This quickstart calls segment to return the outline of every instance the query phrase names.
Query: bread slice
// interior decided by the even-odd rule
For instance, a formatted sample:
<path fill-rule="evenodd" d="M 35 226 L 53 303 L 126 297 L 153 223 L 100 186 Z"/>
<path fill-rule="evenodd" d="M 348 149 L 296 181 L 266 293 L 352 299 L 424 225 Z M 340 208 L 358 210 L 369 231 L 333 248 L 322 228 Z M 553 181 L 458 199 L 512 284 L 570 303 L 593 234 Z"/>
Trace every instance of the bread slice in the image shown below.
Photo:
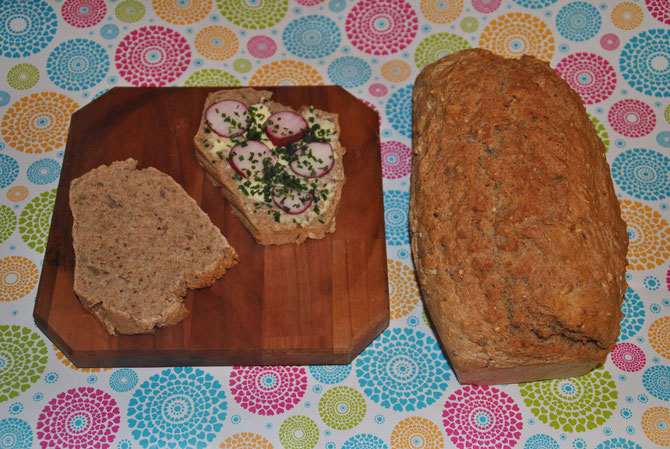
<path fill-rule="evenodd" d="M 291 243 L 300 243 L 307 239 L 319 239 L 335 231 L 337 214 L 339 207 L 342 189 L 346 179 L 342 160 L 346 150 L 340 143 L 340 130 L 337 114 L 308 107 L 295 111 L 291 108 L 270 100 L 273 92 L 246 88 L 219 91 L 208 95 L 203 110 L 200 127 L 194 138 L 195 153 L 198 161 L 214 184 L 231 205 L 234 213 L 259 244 L 266 245 L 277 245 Z M 223 100 L 238 100 L 247 106 L 264 105 L 266 114 L 284 111 L 294 111 L 306 118 L 310 124 L 317 123 L 330 130 L 328 140 L 333 150 L 334 163 L 332 169 L 322 177 L 302 179 L 284 165 L 286 174 L 297 178 L 305 185 L 316 190 L 315 200 L 307 210 L 298 214 L 290 214 L 280 209 L 265 195 L 248 196 L 241 187 L 243 180 L 230 165 L 228 158 L 231 145 L 235 143 L 212 132 L 205 117 L 208 106 Z M 275 155 L 282 152 L 275 146 L 272 150 Z M 262 116 L 254 126 L 262 127 Z M 266 135 L 262 135 L 262 141 L 270 145 Z M 245 140 L 245 133 L 235 140 Z M 280 156 L 276 165 L 282 161 Z"/>
<path fill-rule="evenodd" d="M 237 254 L 218 229 L 190 196 L 169 176 L 153 168 L 137 170 L 137 160 L 129 159 L 101 166 L 72 181 L 70 188 L 70 205 L 74 220 L 72 234 L 75 257 L 74 290 L 84 308 L 95 316 L 109 334 L 140 334 L 153 332 L 155 328 L 174 325 L 188 316 L 188 311 L 182 302 L 188 289 L 209 286 L 227 270 L 237 263 Z"/>

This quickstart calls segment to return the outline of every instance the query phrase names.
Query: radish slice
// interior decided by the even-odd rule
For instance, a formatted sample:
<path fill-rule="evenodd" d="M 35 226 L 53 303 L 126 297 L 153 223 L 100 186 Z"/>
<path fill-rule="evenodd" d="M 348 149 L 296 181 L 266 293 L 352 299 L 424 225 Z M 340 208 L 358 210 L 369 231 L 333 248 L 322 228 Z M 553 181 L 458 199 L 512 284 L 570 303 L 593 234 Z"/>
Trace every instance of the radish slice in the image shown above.
<path fill-rule="evenodd" d="M 283 146 L 289 143 L 300 140 L 303 134 L 303 131 L 309 127 L 304 118 L 298 114 L 290 111 L 282 111 L 273 114 L 267 119 L 266 126 L 266 133 L 272 143 L 276 146 Z"/>
<path fill-rule="evenodd" d="M 231 150 L 228 159 L 229 163 L 234 170 L 244 178 L 250 178 L 253 174 L 261 172 L 264 166 L 264 160 L 270 157 L 270 165 L 274 164 L 276 158 L 268 147 L 264 143 L 256 141 L 246 141 L 248 142 L 236 145 Z"/>
<path fill-rule="evenodd" d="M 313 202 L 313 195 L 309 192 L 302 192 L 281 185 L 277 185 L 272 190 L 272 198 L 277 207 L 290 214 L 299 214 L 307 210 Z"/>
<path fill-rule="evenodd" d="M 229 137 L 238 135 L 244 132 L 247 127 L 247 122 L 249 115 L 247 107 L 244 103 L 234 100 L 224 100 L 211 104 L 206 111 L 205 118 L 211 129 L 217 134 L 223 137 Z"/>
<path fill-rule="evenodd" d="M 331 170 L 334 164 L 334 155 L 332 146 L 328 143 L 318 142 L 311 142 L 295 151 L 294 155 L 298 157 L 290 163 L 291 170 L 298 175 L 309 178 L 317 178 L 323 176 Z"/>

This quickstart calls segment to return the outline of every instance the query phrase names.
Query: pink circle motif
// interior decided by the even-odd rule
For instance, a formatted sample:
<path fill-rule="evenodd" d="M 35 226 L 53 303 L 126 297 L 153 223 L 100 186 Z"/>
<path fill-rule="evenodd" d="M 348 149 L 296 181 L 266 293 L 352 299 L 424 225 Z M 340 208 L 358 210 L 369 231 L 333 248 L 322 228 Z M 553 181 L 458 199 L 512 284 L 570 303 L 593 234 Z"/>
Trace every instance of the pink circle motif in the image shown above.
<path fill-rule="evenodd" d="M 603 35 L 600 40 L 601 47 L 606 50 L 611 51 L 616 49 L 620 46 L 620 41 L 618 37 L 614 34 L 609 33 Z"/>
<path fill-rule="evenodd" d="M 403 177 L 410 173 L 411 165 L 411 149 L 402 143 L 395 141 L 390 141 L 381 143 L 382 174 L 385 179 L 395 179 Z"/>
<path fill-rule="evenodd" d="M 94 26 L 104 19 L 106 12 L 106 6 L 104 0 L 66 0 L 63 4 L 61 11 L 64 20 L 69 24 L 78 28 L 85 28 Z"/>
<path fill-rule="evenodd" d="M 404 0 L 363 0 L 354 5 L 347 18 L 345 25 L 346 34 L 354 46 L 365 53 L 376 55 L 388 55 L 399 51 L 407 47 L 417 34 L 418 26 L 418 16 L 410 4 Z"/>
<path fill-rule="evenodd" d="M 643 351 L 637 345 L 626 342 L 622 342 L 617 344 L 610 354 L 611 359 L 615 366 L 616 366 L 623 371 L 628 372 L 637 372 L 644 368 L 646 361 L 646 357 Z"/>
<path fill-rule="evenodd" d="M 115 57 L 117 70 L 124 79 L 135 86 L 159 86 L 168 84 L 184 73 L 191 61 L 191 51 L 185 38 L 173 30 L 162 26 L 148 26 L 137 29 L 125 36 L 117 48 Z"/>
<path fill-rule="evenodd" d="M 300 402 L 306 391 L 307 385 L 306 369 L 299 367 L 291 367 L 281 366 L 271 367 L 235 367 L 231 373 L 229 383 L 234 400 L 248 411 L 260 415 L 274 415 L 283 413 L 291 409 Z"/>
<path fill-rule="evenodd" d="M 654 17 L 661 22 L 670 25 L 670 3 L 666 0 L 645 0 L 647 8 L 653 17 Z"/>
<path fill-rule="evenodd" d="M 260 58 L 266 58 L 270 57 L 274 55 L 277 49 L 277 45 L 275 41 L 271 38 L 267 36 L 262 35 L 258 35 L 251 38 L 247 43 L 247 48 L 250 54 L 255 57 Z"/>
<path fill-rule="evenodd" d="M 118 432 L 120 423 L 120 412 L 116 402 L 110 395 L 102 390 L 91 387 L 78 387 L 61 393 L 51 400 L 43 409 L 38 418 L 36 429 L 36 435 L 43 449 L 50 448 L 73 449 L 88 448 L 109 449 Z"/>
<path fill-rule="evenodd" d="M 494 387 L 484 386 L 466 386 L 456 391 L 447 399 L 442 414 L 445 429 L 453 444 L 460 448 L 481 449 L 493 447 L 500 449 L 508 449 L 514 447 L 520 438 L 523 425 L 522 417 L 518 406 L 508 394 Z"/>
<path fill-rule="evenodd" d="M 656 125 L 656 117 L 652 108 L 640 100 L 632 99 L 625 99 L 615 103 L 610 109 L 608 113 L 608 120 L 613 129 L 620 134 L 627 137 L 642 137 L 651 133 Z"/>
<path fill-rule="evenodd" d="M 481 13 L 491 13 L 495 11 L 499 8 L 501 4 L 501 0 L 472 0 L 472 5 L 474 9 Z"/>
<path fill-rule="evenodd" d="M 388 89 L 387 88 L 384 84 L 379 83 L 375 83 L 371 85 L 370 84 L 369 90 L 370 94 L 376 97 L 381 97 L 387 94 L 388 93 Z"/>
<path fill-rule="evenodd" d="M 607 99 L 614 92 L 616 85 L 616 74 L 614 69 L 610 63 L 604 58 L 596 54 L 579 52 L 571 55 L 561 60 L 556 67 L 557 73 L 567 81 L 580 95 L 584 104 L 592 104 L 600 102 Z"/>

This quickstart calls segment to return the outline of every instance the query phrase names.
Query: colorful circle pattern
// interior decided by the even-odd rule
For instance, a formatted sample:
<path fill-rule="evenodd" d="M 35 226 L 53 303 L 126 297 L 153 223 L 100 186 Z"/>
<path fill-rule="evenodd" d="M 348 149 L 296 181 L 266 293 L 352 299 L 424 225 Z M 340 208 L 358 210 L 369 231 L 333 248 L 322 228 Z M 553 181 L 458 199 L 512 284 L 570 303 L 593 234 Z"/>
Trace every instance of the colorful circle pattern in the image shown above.
<path fill-rule="evenodd" d="M 346 34 L 353 45 L 362 52 L 374 55 L 389 55 L 405 49 L 415 38 L 418 28 L 418 17 L 411 4 L 404 0 L 360 0 L 354 6 L 347 17 L 345 25 Z"/>
<path fill-rule="evenodd" d="M 426 18 L 433 23 L 442 24 L 450 23 L 458 18 L 462 12 L 464 7 L 463 0 L 421 0 L 421 11 Z"/>
<path fill-rule="evenodd" d="M 256 1 L 234 0 L 217 0 L 218 7 L 223 17 L 236 25 L 249 29 L 264 29 L 274 26 L 282 20 L 288 11 L 288 0 L 266 0 Z"/>
<path fill-rule="evenodd" d="M 555 41 L 550 28 L 540 19 L 530 14 L 514 12 L 500 16 L 491 21 L 483 30 L 479 42 L 479 46 L 506 57 L 519 57 L 523 54 L 533 55 L 540 59 L 547 61 L 551 60 L 555 49 Z"/>
<path fill-rule="evenodd" d="M 307 381 L 306 370 L 302 367 L 292 367 L 288 366 L 272 367 L 235 367 L 230 374 L 229 382 L 231 393 L 236 402 L 246 410 L 252 413 L 268 416 L 284 413 L 297 405 L 305 394 L 307 387 Z"/>
<path fill-rule="evenodd" d="M 19 165 L 17 161 L 11 156 L 4 154 L 0 154 L 0 188 L 4 189 L 5 188 L 13 183 L 18 176 L 19 172 Z"/>
<path fill-rule="evenodd" d="M 468 41 L 456 34 L 450 33 L 436 33 L 422 40 L 415 53 L 414 59 L 417 67 L 420 68 L 445 56 L 471 47 Z"/>
<path fill-rule="evenodd" d="M 472 0 L 472 5 L 475 10 L 479 12 L 484 14 L 488 14 L 496 11 L 500 6 L 502 2 L 501 0 Z"/>
<path fill-rule="evenodd" d="M 260 68 L 254 73 L 249 82 L 250 86 L 313 85 L 324 85 L 323 79 L 318 71 L 313 67 L 300 61 L 290 60 L 279 60 L 265 65 Z"/>
<path fill-rule="evenodd" d="M 559 33 L 565 38 L 572 41 L 580 42 L 589 40 L 599 32 L 602 22 L 601 16 L 596 7 L 588 3 L 580 1 L 576 1 L 568 4 L 561 8 L 557 16 L 556 22 Z"/>
<path fill-rule="evenodd" d="M 34 65 L 27 63 L 21 63 L 11 68 L 7 75 L 7 81 L 10 86 L 16 89 L 21 90 L 29 89 L 35 86 L 39 80 L 39 71 Z"/>
<path fill-rule="evenodd" d="M 61 89 L 73 91 L 85 90 L 96 85 L 106 76 L 109 69 L 109 57 L 103 48 L 96 42 L 85 39 L 73 39 L 58 45 L 50 54 L 47 63 L 47 73 L 51 81 Z"/>
<path fill-rule="evenodd" d="M 212 60 L 221 61 L 232 57 L 239 50 L 239 42 L 235 33 L 228 28 L 221 26 L 210 26 L 202 29 L 198 32 L 195 41 L 196 48 L 200 54 Z"/>
<path fill-rule="evenodd" d="M 636 372 L 642 370 L 646 363 L 646 357 L 641 348 L 634 344 L 626 342 L 622 342 L 617 344 L 610 354 L 610 357 L 615 366 L 616 366 L 623 371 L 628 372 Z"/>
<path fill-rule="evenodd" d="M 0 243 L 2 243 L 8 239 L 14 232 L 16 228 L 17 222 L 16 215 L 13 210 L 6 205 L 2 204 L 0 207 Z"/>
<path fill-rule="evenodd" d="M 364 397 L 356 390 L 348 386 L 338 386 L 327 391 L 323 396 L 319 402 L 319 414 L 326 425 L 337 430 L 348 430 L 359 425 L 365 416 L 367 408 Z"/>
<path fill-rule="evenodd" d="M 386 106 L 386 113 L 389 121 L 395 130 L 405 137 L 411 138 L 412 97 L 412 91 L 413 85 L 409 85 L 399 89 L 391 95 Z"/>
<path fill-rule="evenodd" d="M 33 384 L 38 381 L 46 366 L 48 356 L 46 345 L 39 335 L 28 328 L 16 325 L 0 325 L 0 403 L 7 401 L 26 391 Z"/>
<path fill-rule="evenodd" d="M 375 435 L 362 433 L 364 434 L 358 434 L 348 438 L 342 446 L 342 449 L 388 449 L 387 444 L 380 438 Z"/>
<path fill-rule="evenodd" d="M 56 196 L 56 189 L 52 189 L 37 196 L 29 202 L 21 213 L 18 227 L 22 240 L 31 248 L 40 253 L 44 253 L 49 230 L 50 222 Z"/>
<path fill-rule="evenodd" d="M 10 417 L 0 420 L 0 446 L 4 449 L 28 449 L 32 448 L 33 438 L 33 433 L 28 423 L 20 418 Z"/>
<path fill-rule="evenodd" d="M 619 340 L 624 341 L 629 339 L 636 335 L 642 327 L 645 321 L 645 317 L 646 313 L 644 309 L 644 304 L 638 294 L 630 288 L 628 288 L 624 295 L 624 300 L 622 304 L 622 308 L 623 318 L 621 319 Z"/>
<path fill-rule="evenodd" d="M 360 387 L 371 400 L 386 408 L 398 411 L 410 411 L 419 410 L 432 404 L 438 400 L 446 389 L 451 375 L 449 367 L 437 342 L 432 336 L 406 328 L 392 328 L 385 331 L 362 352 L 356 360 L 356 376 Z"/>
<path fill-rule="evenodd" d="M 22 298 L 32 291 L 37 284 L 39 276 L 39 271 L 36 265 L 30 260 L 21 256 L 8 256 L 0 260 L 0 301 L 13 301 Z"/>
<path fill-rule="evenodd" d="M 303 58 L 312 59 L 325 57 L 336 51 L 340 44 L 341 40 L 341 33 L 335 21 L 328 17 L 320 15 L 311 15 L 299 18 L 289 23 L 284 30 L 282 37 L 284 44 L 289 51 L 296 56 Z"/>
<path fill-rule="evenodd" d="M 670 446 L 670 411 L 667 407 L 657 406 L 650 408 L 643 413 L 641 422 L 644 433 L 650 441 L 660 446 Z"/>
<path fill-rule="evenodd" d="M 146 12 L 145 6 L 141 2 L 134 0 L 124 0 L 117 5 L 115 9 L 115 14 L 118 19 L 123 22 L 128 23 L 133 23 L 138 21 L 142 19 Z"/>
<path fill-rule="evenodd" d="M 351 56 L 345 56 L 336 59 L 328 66 L 328 74 L 330 79 L 333 83 L 346 88 L 351 88 L 358 87 L 366 83 L 372 75 L 372 70 L 369 64 L 363 59 Z"/>
<path fill-rule="evenodd" d="M 613 24 L 618 28 L 624 30 L 631 30 L 637 28 L 642 23 L 644 16 L 642 8 L 632 2 L 621 2 L 612 11 L 611 16 Z"/>
<path fill-rule="evenodd" d="M 212 375 L 201 370 L 190 367 L 175 367 L 152 376 L 135 390 L 128 404 L 128 424 L 134 437 L 144 449 L 149 445 L 153 448 L 159 439 L 169 446 L 181 445 L 186 442 L 197 447 L 205 447 L 214 440 L 222 428 L 226 415 L 227 404 L 225 392 L 221 385 Z"/>
<path fill-rule="evenodd" d="M 308 368 L 313 377 L 319 382 L 326 384 L 336 384 L 345 380 L 349 375 L 352 370 L 352 365 L 315 365 Z"/>
<path fill-rule="evenodd" d="M 411 67 L 405 61 L 397 59 L 393 59 L 384 63 L 381 68 L 381 72 L 384 78 L 389 81 L 394 82 L 401 82 L 407 80 L 411 74 Z"/>
<path fill-rule="evenodd" d="M 667 359 L 670 359 L 670 316 L 665 316 L 658 319 L 651 324 L 648 331 L 649 341 L 650 344 L 655 351 Z"/>
<path fill-rule="evenodd" d="M 569 83 L 571 87 L 577 91 L 585 104 L 592 104 L 604 101 L 612 95 L 616 86 L 616 74 L 614 69 L 606 59 L 596 54 L 579 52 L 571 55 L 563 59 L 557 64 L 556 69 L 559 75 Z"/>
<path fill-rule="evenodd" d="M 670 366 L 660 365 L 655 365 L 650 367 L 644 372 L 642 382 L 645 388 L 651 395 L 660 400 L 666 401 L 670 401 Z"/>
<path fill-rule="evenodd" d="M 651 269 L 663 264 L 670 258 L 670 226 L 663 216 L 646 204 L 630 200 L 620 200 L 622 217 L 627 225 L 629 238 L 628 259 L 628 269 L 635 270 Z"/>
<path fill-rule="evenodd" d="M 231 74 L 219 69 L 202 69 L 202 70 L 195 72 L 186 79 L 184 83 L 185 86 L 209 86 L 213 87 L 220 86 L 239 86 L 240 82 L 238 78 Z"/>
<path fill-rule="evenodd" d="M 136 371 L 131 369 L 126 368 L 122 368 L 117 370 L 110 376 L 109 381 L 110 386 L 114 391 L 119 392 L 126 392 L 132 390 L 137 385 L 138 381 L 138 376 Z"/>
<path fill-rule="evenodd" d="M 626 193 L 637 198 L 650 201 L 654 201 L 664 199 L 670 195 L 670 158 L 656 151 L 639 148 L 627 150 L 619 154 L 612 163 L 611 170 L 614 181 Z"/>
<path fill-rule="evenodd" d="M 670 97 L 670 29 L 651 29 L 642 32 L 630 39 L 625 45 L 621 53 L 619 61 L 621 74 L 631 87 L 644 94 L 656 97 Z"/>
<path fill-rule="evenodd" d="M 656 125 L 656 116 L 652 108 L 642 101 L 634 99 L 625 99 L 617 102 L 611 107 L 608 113 L 608 120 L 610 124 L 618 133 L 628 137 L 642 137 L 651 133 Z"/>
<path fill-rule="evenodd" d="M 535 434 L 528 439 L 524 445 L 524 449 L 560 449 L 560 446 L 556 440 L 552 437 L 546 434 Z"/>
<path fill-rule="evenodd" d="M 191 24 L 199 21 L 206 17 L 211 8 L 211 0 L 190 0 L 186 1 L 180 0 L 153 0 L 153 7 L 158 17 L 171 24 L 180 25 Z"/>
<path fill-rule="evenodd" d="M 494 446 L 504 449 L 513 448 L 520 438 L 523 425 L 522 416 L 513 398 L 506 393 L 494 387 L 484 386 L 466 386 L 456 391 L 450 395 L 445 404 L 442 412 L 443 422 L 446 432 L 452 443 L 458 447 L 466 447 L 474 449 L 482 449 Z"/>
<path fill-rule="evenodd" d="M 670 4 L 664 0 L 645 0 L 646 6 L 651 15 L 661 22 L 670 25 Z"/>
<path fill-rule="evenodd" d="M 444 438 L 437 424 L 425 418 L 419 416 L 406 418 L 400 421 L 393 429 L 390 442 L 393 449 L 440 449 L 444 448 Z"/>
<path fill-rule="evenodd" d="M 270 37 L 262 35 L 258 35 L 251 37 L 247 43 L 247 49 L 252 56 L 263 59 L 273 56 L 277 50 L 277 44 L 274 39 Z"/>
<path fill-rule="evenodd" d="M 61 11 L 64 20 L 72 26 L 79 28 L 85 28 L 94 26 L 104 19 L 106 12 L 106 6 L 104 0 L 66 0 L 63 4 Z"/>
<path fill-rule="evenodd" d="M 401 262 L 388 259 L 389 296 L 391 319 L 396 319 L 401 318 L 407 315 L 418 306 L 420 299 L 419 288 L 414 271 L 407 265 Z"/>
<path fill-rule="evenodd" d="M 35 184 L 40 185 L 45 185 L 55 181 L 60 175 L 61 169 L 60 165 L 56 160 L 50 159 L 39 159 L 31 164 L 28 168 L 27 173 L 28 179 Z"/>
<path fill-rule="evenodd" d="M 611 438 L 600 443 L 595 449 L 642 449 L 642 447 L 636 443 L 630 440 L 623 438 Z"/>
<path fill-rule="evenodd" d="M 0 55 L 10 58 L 21 58 L 28 57 L 41 51 L 54 39 L 58 26 L 58 18 L 52 7 L 46 1 L 24 0 L 15 0 L 4 2 L 0 11 Z"/>
<path fill-rule="evenodd" d="M 247 432 L 241 432 L 232 435 L 224 440 L 219 447 L 222 449 L 273 449 L 273 445 L 263 436 L 255 433 Z"/>
<path fill-rule="evenodd" d="M 384 204 L 385 224 L 386 240 L 387 244 L 392 246 L 405 245 L 410 244 L 408 225 L 409 193 L 405 191 L 395 190 L 384 191 Z"/>
<path fill-rule="evenodd" d="M 411 168 L 411 149 L 406 145 L 398 141 L 386 141 L 381 143 L 382 171 L 383 177 L 387 179 L 397 179 L 409 175 Z"/>
<path fill-rule="evenodd" d="M 85 447 L 107 449 L 111 448 L 111 444 L 115 439 L 120 426 L 120 412 L 115 399 L 102 390 L 89 387 L 79 387 L 60 393 L 45 406 L 40 415 L 36 427 L 36 435 L 42 448 L 55 447 L 66 449 L 72 449 Z"/>
<path fill-rule="evenodd" d="M 316 445 L 319 439 L 319 429 L 313 420 L 308 417 L 300 415 L 295 415 L 285 420 L 281 425 L 279 431 L 279 440 L 285 448 L 300 449 L 313 449 Z"/>

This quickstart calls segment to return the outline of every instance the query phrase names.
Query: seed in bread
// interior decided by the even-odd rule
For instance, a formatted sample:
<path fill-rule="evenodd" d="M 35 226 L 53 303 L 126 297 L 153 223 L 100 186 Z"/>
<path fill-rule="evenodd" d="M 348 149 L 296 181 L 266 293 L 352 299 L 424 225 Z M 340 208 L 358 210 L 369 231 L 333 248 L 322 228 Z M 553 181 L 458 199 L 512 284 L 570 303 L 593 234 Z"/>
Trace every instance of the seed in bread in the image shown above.
<path fill-rule="evenodd" d="M 219 91 L 208 95 L 203 110 L 200 128 L 194 139 L 196 158 L 214 184 L 230 204 L 234 213 L 259 244 L 267 245 L 300 243 L 307 239 L 319 239 L 335 231 L 336 219 L 345 178 L 342 160 L 345 150 L 340 141 L 340 131 L 337 114 L 323 111 L 310 107 L 304 107 L 298 111 L 270 100 L 272 92 L 245 88 Z"/>
<path fill-rule="evenodd" d="M 412 250 L 418 278 L 428 312 L 461 383 L 498 384 L 582 375 L 603 362 L 617 340 L 624 292 L 628 238 L 611 178 L 604 147 L 591 124 L 578 94 L 544 62 L 529 56 L 509 60 L 478 48 L 453 54 L 423 68 L 413 89 L 413 158 L 410 185 L 410 226 Z"/>
<path fill-rule="evenodd" d="M 74 218 L 72 233 L 75 256 L 74 290 L 84 308 L 94 315 L 109 334 L 140 334 L 153 332 L 155 328 L 174 325 L 188 316 L 188 311 L 183 303 L 187 290 L 209 286 L 238 262 L 237 254 L 217 228 L 184 189 L 169 176 L 153 168 L 137 170 L 137 161 L 130 159 L 100 166 L 72 181 L 70 188 L 70 207 Z"/>

